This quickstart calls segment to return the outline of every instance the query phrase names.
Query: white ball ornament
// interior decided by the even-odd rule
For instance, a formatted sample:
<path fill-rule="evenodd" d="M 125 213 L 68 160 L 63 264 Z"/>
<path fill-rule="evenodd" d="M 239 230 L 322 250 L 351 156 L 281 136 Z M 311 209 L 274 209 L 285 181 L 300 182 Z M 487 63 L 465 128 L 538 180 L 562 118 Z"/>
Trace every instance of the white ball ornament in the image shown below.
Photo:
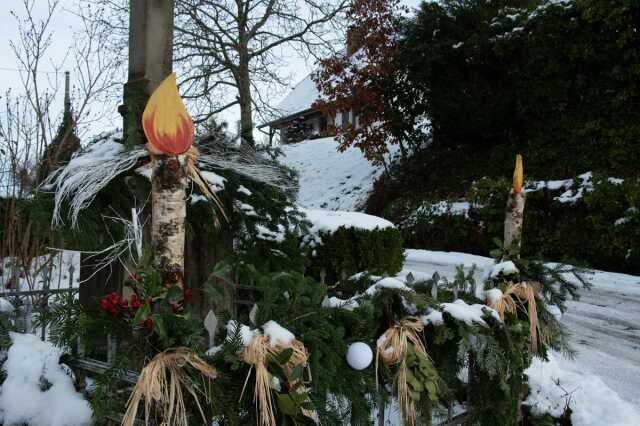
<path fill-rule="evenodd" d="M 373 353 L 369 345 L 365 343 L 361 342 L 352 343 L 348 348 L 346 356 L 349 366 L 356 370 L 363 370 L 367 368 L 371 363 L 373 359 Z"/>

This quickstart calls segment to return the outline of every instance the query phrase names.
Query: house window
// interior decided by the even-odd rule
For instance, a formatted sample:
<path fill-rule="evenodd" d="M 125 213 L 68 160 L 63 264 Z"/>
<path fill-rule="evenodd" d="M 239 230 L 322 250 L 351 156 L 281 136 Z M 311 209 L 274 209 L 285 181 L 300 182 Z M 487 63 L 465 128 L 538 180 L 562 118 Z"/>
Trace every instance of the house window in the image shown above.
<path fill-rule="evenodd" d="M 350 112 L 348 111 L 342 111 L 341 114 L 341 124 L 343 128 L 350 124 L 349 119 Z"/>
<path fill-rule="evenodd" d="M 319 126 L 320 132 L 323 132 L 327 130 L 327 124 L 328 126 L 327 119 L 325 116 L 321 116 L 319 122 Z"/>

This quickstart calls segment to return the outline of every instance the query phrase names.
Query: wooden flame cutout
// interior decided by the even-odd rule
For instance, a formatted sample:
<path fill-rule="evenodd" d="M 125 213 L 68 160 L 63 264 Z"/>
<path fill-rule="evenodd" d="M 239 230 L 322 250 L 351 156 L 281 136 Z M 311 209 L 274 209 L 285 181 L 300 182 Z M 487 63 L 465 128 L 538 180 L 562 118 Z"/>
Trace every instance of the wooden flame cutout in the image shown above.
<path fill-rule="evenodd" d="M 523 188 L 523 162 L 522 157 L 519 153 L 516 157 L 516 161 L 515 166 L 513 178 L 513 185 L 512 187 L 514 192 L 518 193 L 522 192 Z"/>
<path fill-rule="evenodd" d="M 150 151 L 155 154 L 176 155 L 184 153 L 191 147 L 194 134 L 193 122 L 185 107 L 184 103 L 178 91 L 175 73 L 171 73 L 158 87 L 150 97 L 143 113 L 142 120 L 143 128 L 148 141 Z"/>

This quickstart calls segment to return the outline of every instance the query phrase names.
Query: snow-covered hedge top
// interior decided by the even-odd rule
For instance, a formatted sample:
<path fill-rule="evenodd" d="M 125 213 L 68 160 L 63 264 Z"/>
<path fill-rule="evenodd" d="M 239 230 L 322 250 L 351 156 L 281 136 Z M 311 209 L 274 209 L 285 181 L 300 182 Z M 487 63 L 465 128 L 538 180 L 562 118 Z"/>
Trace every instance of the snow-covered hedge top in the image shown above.
<path fill-rule="evenodd" d="M 393 223 L 385 219 L 363 213 L 342 211 L 334 211 L 311 209 L 300 209 L 306 216 L 307 220 L 311 223 L 310 233 L 318 235 L 320 232 L 332 233 L 341 227 L 365 230 L 370 230 L 390 228 L 394 227 Z"/>

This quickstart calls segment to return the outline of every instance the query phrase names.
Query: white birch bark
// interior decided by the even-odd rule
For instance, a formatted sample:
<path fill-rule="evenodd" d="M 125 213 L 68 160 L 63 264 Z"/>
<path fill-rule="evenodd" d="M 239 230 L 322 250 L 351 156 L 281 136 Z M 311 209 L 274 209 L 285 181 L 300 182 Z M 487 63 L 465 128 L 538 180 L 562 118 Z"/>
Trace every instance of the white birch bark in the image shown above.
<path fill-rule="evenodd" d="M 187 177 L 184 163 L 176 156 L 154 155 L 153 160 L 152 187 L 152 236 L 154 256 L 155 261 L 161 273 L 164 286 L 176 285 L 182 288 L 184 273 L 185 221 L 186 215 L 186 205 L 185 201 L 187 181 Z"/>
<path fill-rule="evenodd" d="M 516 192 L 512 189 L 509 195 L 505 212 L 504 231 L 504 241 L 503 246 L 506 251 L 513 248 L 519 248 L 521 243 L 523 223 L 523 219 L 526 197 L 524 191 Z"/>

